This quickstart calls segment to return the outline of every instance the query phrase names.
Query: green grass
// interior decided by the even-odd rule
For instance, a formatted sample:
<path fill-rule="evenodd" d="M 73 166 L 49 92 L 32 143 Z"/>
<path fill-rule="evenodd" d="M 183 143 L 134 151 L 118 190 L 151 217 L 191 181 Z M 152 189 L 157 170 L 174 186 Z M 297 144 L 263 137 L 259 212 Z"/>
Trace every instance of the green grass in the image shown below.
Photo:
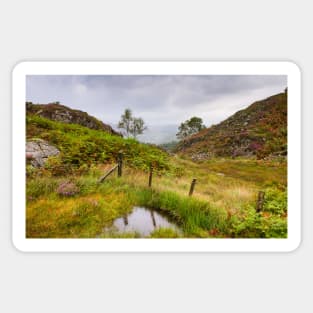
<path fill-rule="evenodd" d="M 269 186 L 274 184 L 284 186 L 286 185 L 287 181 L 286 162 L 282 160 L 269 161 L 250 159 L 239 159 L 231 160 L 223 158 L 221 159 L 216 159 L 207 161 L 207 169 L 216 173 L 221 173 L 227 176 L 234 178 L 238 180 L 242 180 L 246 182 L 251 182 L 258 185 L 262 186 L 267 185 Z"/>
<path fill-rule="evenodd" d="M 180 234 L 176 231 L 170 228 L 159 228 L 155 230 L 150 234 L 150 238 L 181 238 Z"/>
<path fill-rule="evenodd" d="M 111 226 L 115 218 L 119 217 L 132 210 L 133 206 L 141 206 L 153 208 L 163 212 L 172 220 L 180 226 L 186 236 L 203 236 L 203 232 L 208 232 L 212 227 L 216 227 L 221 224 L 223 217 L 218 211 L 213 209 L 205 202 L 190 198 L 186 196 L 182 196 L 170 191 L 161 191 L 151 190 L 146 187 L 135 186 L 122 179 L 112 179 L 100 185 L 96 183 L 96 179 L 84 178 L 81 177 L 75 181 L 77 186 L 81 187 L 79 194 L 71 197 L 67 197 L 59 196 L 56 192 L 49 188 L 42 194 L 38 193 L 37 183 L 40 186 L 44 185 L 47 179 L 39 179 L 35 184 L 33 180 L 27 185 L 28 195 L 27 215 L 27 237 L 94 237 L 100 235 L 103 228 Z M 52 185 L 51 180 L 56 180 L 50 177 L 50 182 L 49 186 L 57 186 L 57 180 Z"/>
<path fill-rule="evenodd" d="M 27 179 L 27 238 L 93 238 L 97 237 L 124 238 L 136 238 L 140 235 L 136 233 L 114 234 L 103 233 L 104 228 L 112 226 L 114 220 L 130 212 L 134 206 L 142 206 L 155 209 L 162 212 L 181 229 L 182 233 L 178 234 L 171 230 L 157 230 L 151 234 L 151 238 L 195 237 L 199 238 L 206 237 L 224 238 L 229 237 L 241 238 L 258 237 L 287 237 L 287 201 L 286 188 L 282 187 L 284 173 L 283 164 L 275 175 L 265 174 L 266 180 L 257 179 L 253 181 L 249 169 L 256 162 L 252 160 L 213 160 L 208 163 L 197 164 L 190 161 L 175 158 L 171 161 L 175 163 L 177 168 L 182 168 L 179 175 L 170 172 L 165 175 L 153 175 L 153 189 L 147 187 L 148 173 L 125 166 L 122 179 L 113 174 L 103 183 L 99 184 L 98 179 L 102 171 L 106 171 L 110 166 L 93 168 L 87 174 L 65 177 L 39 177 Z M 58 187 L 63 181 L 69 181 L 75 184 L 80 192 L 70 197 L 61 196 L 57 193 Z M 256 192 L 261 189 L 266 191 L 265 207 L 261 213 L 255 213 Z M 198 179 L 193 197 L 189 197 L 188 193 L 191 180 L 195 175 Z M 253 172 L 266 171 L 270 166 L 259 162 Z M 220 175 L 221 170 L 226 168 L 227 161 L 232 171 Z"/>
<path fill-rule="evenodd" d="M 55 176 L 61 176 L 67 174 L 75 169 L 77 174 L 85 172 L 93 165 L 111 162 L 116 160 L 118 153 L 123 153 L 124 160 L 128 165 L 138 169 L 148 170 L 151 164 L 157 171 L 162 172 L 169 170 L 169 157 L 167 153 L 153 145 L 142 144 L 131 138 L 126 139 L 121 137 L 109 134 L 103 131 L 94 130 L 75 124 L 68 124 L 47 119 L 34 115 L 28 115 L 26 119 L 27 131 L 27 139 L 32 140 L 39 138 L 47 141 L 58 148 L 61 152 L 59 157 L 50 158 L 46 168 Z M 29 167 L 29 175 L 31 170 Z"/>

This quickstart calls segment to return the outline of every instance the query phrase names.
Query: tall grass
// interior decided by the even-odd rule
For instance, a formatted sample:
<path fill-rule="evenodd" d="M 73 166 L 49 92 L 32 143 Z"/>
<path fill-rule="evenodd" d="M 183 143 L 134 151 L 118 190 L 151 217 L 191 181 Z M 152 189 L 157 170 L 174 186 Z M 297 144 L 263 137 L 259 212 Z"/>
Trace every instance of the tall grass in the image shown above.
<path fill-rule="evenodd" d="M 209 229 L 216 228 L 220 229 L 224 226 L 224 222 L 226 218 L 226 213 L 220 210 L 217 210 L 206 202 L 186 196 L 182 196 L 176 193 L 169 191 L 156 191 L 144 190 L 139 193 L 138 201 L 139 199 L 139 205 L 157 209 L 163 212 L 173 220 L 177 222 L 180 225 L 187 236 L 197 236 L 201 235 L 208 236 Z"/>
<path fill-rule="evenodd" d="M 80 194 L 72 197 L 65 197 L 59 196 L 56 192 L 56 187 L 59 180 L 52 183 L 53 179 L 49 179 L 49 188 L 45 188 L 45 193 L 38 193 L 38 189 L 34 187 L 36 183 L 29 184 L 28 193 L 34 199 L 28 204 L 27 211 L 27 237 L 93 237 L 99 235 L 105 226 L 110 226 L 115 218 L 131 211 L 134 206 L 142 206 L 156 209 L 161 211 L 167 215 L 170 219 L 180 226 L 185 236 L 208 236 L 208 231 L 212 228 L 220 228 L 226 215 L 211 207 L 206 202 L 180 195 L 170 191 L 159 191 L 140 186 L 135 186 L 122 179 L 113 178 L 102 184 L 98 184 L 95 178 L 89 177 L 81 178 L 76 179 L 76 184 L 80 189 Z M 47 181 L 43 179 L 38 183 L 39 187 Z M 51 186 L 55 186 L 54 190 Z"/>
<path fill-rule="evenodd" d="M 257 167 L 259 172 L 265 170 L 267 179 L 264 183 L 259 180 L 254 182 L 246 178 L 246 163 L 243 167 L 241 162 L 228 160 L 207 164 L 195 164 L 185 160 L 175 159 L 176 167 L 181 169 L 179 176 L 170 171 L 167 176 L 154 174 L 152 188 L 148 188 L 148 176 L 147 172 L 126 166 L 123 171 L 123 177 L 119 178 L 114 173 L 102 183 L 98 183 L 99 176 L 112 165 L 101 166 L 94 168 L 84 175 L 63 177 L 39 177 L 27 179 L 27 237 L 36 238 L 86 238 L 105 237 L 109 235 L 103 233 L 103 229 L 111 226 L 114 220 L 130 212 L 134 206 L 143 206 L 161 211 L 181 228 L 182 234 L 172 234 L 167 230 L 156 231 L 150 236 L 164 238 L 168 233 L 168 238 L 177 236 L 188 237 L 285 237 L 287 233 L 287 211 L 286 192 L 282 183 L 283 178 L 266 172 L 266 164 L 259 163 Z M 69 197 L 58 194 L 58 186 L 68 180 L 77 187 L 78 193 Z M 264 212 L 257 214 L 254 209 L 257 191 L 261 188 L 266 190 L 266 198 Z M 198 178 L 193 197 L 187 196 L 192 177 Z M 127 237 L 136 238 L 139 234 L 111 234 L 112 237 Z M 225 167 L 225 162 L 229 162 L 231 168 L 235 167 L 236 171 L 221 172 Z M 283 165 L 281 165 L 281 176 L 284 175 Z"/>

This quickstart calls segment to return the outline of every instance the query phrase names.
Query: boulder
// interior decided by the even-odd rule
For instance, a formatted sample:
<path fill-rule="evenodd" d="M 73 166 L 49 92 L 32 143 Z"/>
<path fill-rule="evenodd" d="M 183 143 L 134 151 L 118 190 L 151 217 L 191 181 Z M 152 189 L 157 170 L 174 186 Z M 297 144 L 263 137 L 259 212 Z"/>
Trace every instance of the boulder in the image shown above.
<path fill-rule="evenodd" d="M 59 154 L 60 152 L 57 148 L 51 145 L 47 142 L 41 139 L 32 139 L 34 140 L 27 141 L 26 144 L 26 156 L 27 162 L 28 162 L 35 167 L 43 167 L 49 156 L 55 156 Z"/>

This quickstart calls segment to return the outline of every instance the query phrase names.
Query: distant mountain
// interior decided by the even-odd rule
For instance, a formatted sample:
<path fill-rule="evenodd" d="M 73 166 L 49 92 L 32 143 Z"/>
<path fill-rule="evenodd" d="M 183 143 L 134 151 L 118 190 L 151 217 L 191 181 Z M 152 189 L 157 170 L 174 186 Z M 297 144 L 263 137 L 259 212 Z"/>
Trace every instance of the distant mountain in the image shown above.
<path fill-rule="evenodd" d="M 286 92 L 278 94 L 252 104 L 247 108 L 236 113 L 224 121 L 201 131 L 187 138 L 179 143 L 176 149 L 176 152 L 187 155 L 195 160 L 208 159 L 214 157 L 256 156 L 258 158 L 264 158 L 268 156 L 278 155 L 287 156 L 287 89 Z"/>
<path fill-rule="evenodd" d="M 171 152 L 175 151 L 176 147 L 177 147 L 178 143 L 177 141 L 170 141 L 172 142 L 162 143 L 164 144 L 159 144 L 158 146 L 165 150 L 169 152 Z"/>
<path fill-rule="evenodd" d="M 42 104 L 34 104 L 30 102 L 26 102 L 26 110 L 27 114 L 31 114 L 50 119 L 51 120 L 66 123 L 73 124 L 77 124 L 93 129 L 98 130 L 102 130 L 113 135 L 121 136 L 121 134 L 117 132 L 109 125 L 105 124 L 101 121 L 85 112 L 79 110 L 75 110 L 65 106 L 58 103 Z"/>

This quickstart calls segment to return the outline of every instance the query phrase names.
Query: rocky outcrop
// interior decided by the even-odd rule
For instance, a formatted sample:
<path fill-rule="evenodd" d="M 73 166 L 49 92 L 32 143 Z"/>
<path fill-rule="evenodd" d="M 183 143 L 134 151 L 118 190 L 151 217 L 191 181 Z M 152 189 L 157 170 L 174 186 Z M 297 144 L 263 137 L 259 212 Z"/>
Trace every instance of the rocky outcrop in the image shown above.
<path fill-rule="evenodd" d="M 41 139 L 34 139 L 30 141 L 27 141 L 26 146 L 26 159 L 28 163 L 35 167 L 40 167 L 44 166 L 45 163 L 49 156 L 57 156 L 60 152 L 57 148 L 51 145 L 45 141 Z"/>
<path fill-rule="evenodd" d="M 76 124 L 87 127 L 91 129 L 102 130 L 113 135 L 123 136 L 117 132 L 109 125 L 105 124 L 101 121 L 85 112 L 78 110 L 74 110 L 68 107 L 62 105 L 58 103 L 52 103 L 44 105 L 38 104 L 33 104 L 30 102 L 26 102 L 26 106 L 27 114 L 31 114 L 36 115 L 56 121 L 65 123 Z"/>

